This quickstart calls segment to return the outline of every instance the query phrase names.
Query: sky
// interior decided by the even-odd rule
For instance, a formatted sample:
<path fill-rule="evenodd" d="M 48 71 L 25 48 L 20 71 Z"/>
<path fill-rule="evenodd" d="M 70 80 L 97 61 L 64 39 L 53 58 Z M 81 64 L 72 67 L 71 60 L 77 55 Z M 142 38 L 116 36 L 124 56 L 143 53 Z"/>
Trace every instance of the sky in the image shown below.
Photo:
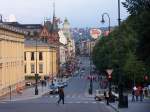
<path fill-rule="evenodd" d="M 103 24 L 99 21 L 101 21 L 101 15 L 105 12 L 107 12 L 109 14 L 111 21 L 111 26 L 114 26 L 118 24 L 117 20 L 118 18 L 118 0 L 55 0 L 56 11 L 56 16 L 61 19 L 62 22 L 66 17 L 68 19 L 71 25 L 71 27 L 107 27 L 108 25 L 108 19 L 105 15 L 105 19 L 107 21 Z M 0 14 L 2 14 L 5 20 L 8 20 L 8 17 L 11 15 L 11 18 L 15 19 L 14 18 L 12 15 L 15 15 L 16 20 L 20 23 L 25 24 L 42 24 L 44 20 L 44 19 L 49 18 L 51 19 L 53 14 L 53 2 L 54 0 L 0 0 Z M 121 18 L 122 20 L 126 19 L 129 14 L 127 12 L 125 8 L 121 5 Z M 123 1 L 125 0 L 120 0 Z"/>

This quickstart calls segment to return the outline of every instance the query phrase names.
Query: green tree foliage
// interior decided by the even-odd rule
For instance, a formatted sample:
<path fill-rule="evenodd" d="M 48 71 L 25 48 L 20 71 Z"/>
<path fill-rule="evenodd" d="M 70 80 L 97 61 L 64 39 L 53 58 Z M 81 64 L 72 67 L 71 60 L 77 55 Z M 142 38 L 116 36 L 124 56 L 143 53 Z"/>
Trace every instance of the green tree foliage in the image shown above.
<path fill-rule="evenodd" d="M 143 82 L 143 78 L 144 74 L 150 74 L 150 69 L 149 71 L 150 63 L 150 38 L 149 34 L 150 30 L 150 21 L 149 23 L 150 17 L 150 1 L 148 0 L 126 0 L 123 4 L 131 15 L 123 22 L 122 23 L 120 27 L 117 27 L 113 30 L 109 36 L 101 38 L 97 44 L 96 45 L 93 51 L 93 61 L 99 71 L 104 71 L 108 68 L 112 68 L 114 69 L 113 76 L 115 82 L 117 80 L 120 73 L 124 75 L 122 76 L 129 81 L 133 81 L 135 78 L 136 82 Z"/>
<path fill-rule="evenodd" d="M 136 15 L 146 10 L 150 10 L 150 0 L 125 0 L 125 2 L 123 2 L 124 7 L 126 8 L 131 15 Z"/>

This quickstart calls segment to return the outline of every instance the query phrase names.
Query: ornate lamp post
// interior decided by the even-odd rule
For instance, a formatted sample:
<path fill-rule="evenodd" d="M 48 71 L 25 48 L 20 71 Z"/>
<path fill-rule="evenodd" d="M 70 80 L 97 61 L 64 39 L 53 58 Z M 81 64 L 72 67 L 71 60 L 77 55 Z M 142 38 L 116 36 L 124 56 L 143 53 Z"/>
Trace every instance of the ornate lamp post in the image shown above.
<path fill-rule="evenodd" d="M 93 92 L 93 78 L 91 72 L 91 38 L 90 41 L 90 48 L 89 52 L 90 58 L 90 83 L 89 94 L 92 94 Z"/>
<path fill-rule="evenodd" d="M 119 77 L 119 82 L 118 86 L 119 92 L 119 100 L 118 107 L 120 107 L 120 109 L 123 105 L 123 90 L 122 81 L 121 83 L 122 77 L 120 71 L 119 74 L 120 72 Z M 120 0 L 118 0 L 118 26 L 120 27 L 121 22 L 120 15 Z"/>
<path fill-rule="evenodd" d="M 109 25 L 108 28 L 110 33 L 110 17 L 108 13 L 104 13 L 102 14 L 102 18 L 101 22 L 104 23 L 105 23 L 104 16 L 106 15 L 108 17 L 109 21 Z"/>
<path fill-rule="evenodd" d="M 37 37 L 36 39 L 36 67 L 35 80 L 35 84 L 36 82 L 35 87 L 35 95 L 38 95 L 38 78 L 39 74 L 37 72 Z"/>

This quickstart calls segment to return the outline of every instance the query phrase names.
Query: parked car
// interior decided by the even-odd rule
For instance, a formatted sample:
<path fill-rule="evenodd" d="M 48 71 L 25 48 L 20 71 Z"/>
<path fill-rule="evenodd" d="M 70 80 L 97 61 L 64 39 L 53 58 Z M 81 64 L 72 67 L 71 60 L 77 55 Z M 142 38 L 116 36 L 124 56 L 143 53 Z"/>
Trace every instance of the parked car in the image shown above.
<path fill-rule="evenodd" d="M 66 81 L 60 81 L 62 82 L 58 82 L 57 85 L 59 87 L 67 87 L 68 86 L 68 82 Z"/>
<path fill-rule="evenodd" d="M 32 83 L 28 81 L 29 82 L 25 82 L 26 87 L 27 86 L 31 86 L 32 84 Z"/>
<path fill-rule="evenodd" d="M 58 92 L 58 85 L 54 84 L 51 84 L 49 87 L 49 94 L 57 94 Z"/>
<path fill-rule="evenodd" d="M 112 92 L 112 99 L 110 100 L 114 101 L 118 101 L 119 99 L 119 94 L 112 91 L 111 94 Z"/>
<path fill-rule="evenodd" d="M 96 90 L 95 99 L 97 101 L 101 101 L 105 99 L 104 92 L 103 90 Z"/>
<path fill-rule="evenodd" d="M 67 87 L 68 86 L 68 82 L 66 81 L 63 82 L 64 87 Z"/>

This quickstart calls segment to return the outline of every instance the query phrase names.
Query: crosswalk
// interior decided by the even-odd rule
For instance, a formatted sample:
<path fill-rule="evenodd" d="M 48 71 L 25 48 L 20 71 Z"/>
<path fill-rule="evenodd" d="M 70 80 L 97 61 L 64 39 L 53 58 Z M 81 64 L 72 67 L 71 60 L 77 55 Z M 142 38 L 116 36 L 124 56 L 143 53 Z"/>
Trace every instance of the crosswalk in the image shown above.
<path fill-rule="evenodd" d="M 65 96 L 65 103 L 68 104 L 104 104 L 104 102 L 100 101 L 95 101 L 94 97 L 87 97 L 86 95 L 80 94 L 69 94 Z M 46 95 L 48 96 L 44 96 L 42 97 L 48 99 L 52 102 L 50 103 L 56 102 L 59 96 L 57 95 Z"/>
<path fill-rule="evenodd" d="M 6 101 L 0 101 L 0 104 L 8 103 Z"/>
<path fill-rule="evenodd" d="M 100 102 L 92 101 L 67 101 L 64 103 L 69 104 L 104 104 L 104 102 Z"/>
<path fill-rule="evenodd" d="M 66 97 L 64 98 L 82 98 L 80 99 L 84 98 L 89 99 L 94 99 L 94 97 L 89 97 L 85 95 L 77 94 L 69 94 L 64 96 Z M 45 97 L 54 98 L 58 98 L 60 96 L 56 95 L 44 95 L 46 96 L 42 96 Z"/>

